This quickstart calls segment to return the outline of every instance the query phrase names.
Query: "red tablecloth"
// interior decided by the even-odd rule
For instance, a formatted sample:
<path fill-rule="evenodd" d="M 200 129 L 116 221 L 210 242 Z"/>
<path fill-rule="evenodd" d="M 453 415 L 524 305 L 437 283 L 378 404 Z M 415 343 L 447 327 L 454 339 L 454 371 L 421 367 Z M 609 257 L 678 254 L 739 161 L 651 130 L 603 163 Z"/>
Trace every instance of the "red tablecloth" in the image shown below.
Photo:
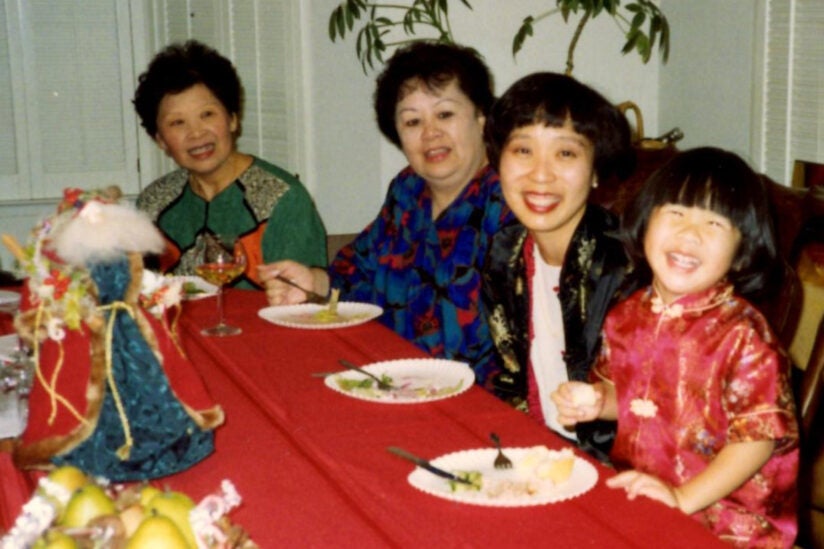
<path fill-rule="evenodd" d="M 264 548 L 282 546 L 417 546 L 434 543 L 445 547 L 502 546 L 641 547 L 704 547 L 722 544 L 694 520 L 646 498 L 628 502 L 623 492 L 605 487 L 603 480 L 613 472 L 596 463 L 600 480 L 590 492 L 566 502 L 535 507 L 515 508 L 478 507 L 439 499 L 416 490 L 405 480 L 414 466 L 386 452 L 386 446 L 397 445 L 429 458 L 458 450 L 489 447 L 488 432 L 497 431 L 506 446 L 544 445 L 556 449 L 567 443 L 520 412 L 515 411 L 477 386 L 456 397 L 426 404 L 392 405 L 355 400 L 330 390 L 312 372 L 337 370 L 339 357 L 358 363 L 424 356 L 418 349 L 375 322 L 339 330 L 302 330 L 278 327 L 259 318 L 255 312 L 266 304 L 262 293 L 233 291 L 226 296 L 228 321 L 243 326 L 243 335 L 224 338 L 205 338 L 198 331 L 216 320 L 214 299 L 186 303 L 180 326 L 187 351 L 216 400 L 225 408 L 227 422 L 216 431 L 216 452 L 191 470 L 157 481 L 198 498 L 216 489 L 224 477 L 233 480 L 244 502 L 231 516 Z M 33 483 L 31 476 L 15 471 L 6 457 L 0 461 L 3 483 L 0 519 L 8 526 Z"/>
<path fill-rule="evenodd" d="M 0 336 L 14 332 L 13 318 L 14 320 L 14 314 L 17 308 L 17 305 L 10 306 L 6 304 L 0 304 Z M 15 287 L 0 287 L 0 291 L 5 292 L 20 292 L 19 288 Z"/>

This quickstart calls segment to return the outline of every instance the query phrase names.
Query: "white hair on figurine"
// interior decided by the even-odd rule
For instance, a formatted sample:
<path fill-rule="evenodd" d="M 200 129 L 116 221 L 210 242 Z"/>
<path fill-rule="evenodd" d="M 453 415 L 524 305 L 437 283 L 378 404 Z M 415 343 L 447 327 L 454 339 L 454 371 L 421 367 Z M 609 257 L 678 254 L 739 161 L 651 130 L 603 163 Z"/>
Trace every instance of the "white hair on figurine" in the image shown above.
<path fill-rule="evenodd" d="M 55 224 L 55 230 L 50 239 L 50 247 L 67 263 L 77 266 L 84 266 L 90 263 L 110 261 L 131 252 L 142 253 L 160 253 L 164 246 L 163 237 L 147 216 L 133 207 L 119 204 L 109 204 L 94 200 L 85 204 L 79 212 L 63 212 L 72 216 Z"/>

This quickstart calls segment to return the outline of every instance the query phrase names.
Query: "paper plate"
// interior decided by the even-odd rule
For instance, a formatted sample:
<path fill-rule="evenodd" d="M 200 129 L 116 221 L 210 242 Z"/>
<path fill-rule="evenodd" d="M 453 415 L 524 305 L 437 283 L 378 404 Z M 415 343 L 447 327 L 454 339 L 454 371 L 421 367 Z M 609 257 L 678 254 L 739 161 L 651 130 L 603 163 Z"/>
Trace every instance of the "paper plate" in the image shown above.
<path fill-rule="evenodd" d="M 357 371 L 349 370 L 325 377 L 325 385 L 335 391 L 357 399 L 372 401 L 389 404 L 410 404 L 435 401 L 456 396 L 466 391 L 474 384 L 475 374 L 466 363 L 444 359 L 425 358 L 423 359 L 403 359 L 379 362 L 362 366 L 363 369 L 379 377 L 388 375 L 391 384 L 397 389 L 385 390 L 377 389 L 377 383 Z"/>
<path fill-rule="evenodd" d="M 0 336 L 0 360 L 5 361 L 13 361 L 16 353 L 18 350 L 18 343 L 19 343 L 17 334 L 9 334 Z"/>
<path fill-rule="evenodd" d="M 305 303 L 301 304 L 267 307 L 258 311 L 260 317 L 274 324 L 286 327 L 305 329 L 333 329 L 353 326 L 365 323 L 380 316 L 383 311 L 381 307 L 369 303 L 349 302 L 339 302 L 337 306 L 337 316 L 331 319 L 322 317 L 322 312 L 327 310 L 326 305 Z"/>
<path fill-rule="evenodd" d="M 0 290 L 0 311 L 16 311 L 17 307 L 18 307 L 21 300 L 21 294 L 17 292 L 4 290 Z"/>
<path fill-rule="evenodd" d="M 182 283 L 182 291 L 181 296 L 184 301 L 188 301 L 201 299 L 214 296 L 216 295 L 218 288 L 217 286 L 208 282 L 197 276 L 174 276 L 173 278 Z"/>
<path fill-rule="evenodd" d="M 571 474 L 567 480 L 556 485 L 551 480 L 539 478 L 535 470 L 533 458 L 536 448 L 504 448 L 503 452 L 514 462 L 513 469 L 495 469 L 493 464 L 498 451 L 492 448 L 461 451 L 444 455 L 430 461 L 437 467 L 453 473 L 475 471 L 482 473 L 483 486 L 480 491 L 463 490 L 452 491 L 449 481 L 418 467 L 408 477 L 408 483 L 426 493 L 442 498 L 463 503 L 486 506 L 511 507 L 533 506 L 559 502 L 579 496 L 592 489 L 598 478 L 597 469 L 587 461 L 575 456 Z M 554 456 L 558 452 L 539 447 L 539 449 Z"/>

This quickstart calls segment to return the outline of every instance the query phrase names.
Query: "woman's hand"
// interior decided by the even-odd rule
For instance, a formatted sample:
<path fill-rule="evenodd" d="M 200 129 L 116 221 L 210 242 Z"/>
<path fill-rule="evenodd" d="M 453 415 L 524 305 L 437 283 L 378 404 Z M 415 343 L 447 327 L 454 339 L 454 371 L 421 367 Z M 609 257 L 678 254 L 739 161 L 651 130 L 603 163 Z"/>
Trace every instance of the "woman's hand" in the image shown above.
<path fill-rule="evenodd" d="M 324 295 L 328 294 L 329 282 L 326 272 L 320 269 L 312 268 L 290 260 L 284 260 L 258 267 L 260 278 L 264 285 L 268 301 L 272 305 L 280 305 L 295 304 L 305 302 L 307 298 L 306 293 L 297 288 L 277 279 L 278 276 L 288 279 L 301 288 Z"/>
<path fill-rule="evenodd" d="M 672 508 L 680 508 L 679 499 L 676 488 L 672 487 L 656 477 L 634 470 L 620 473 L 613 477 L 606 480 L 606 485 L 611 488 L 623 488 L 626 492 L 628 499 L 632 500 L 641 495 L 660 502 Z"/>
<path fill-rule="evenodd" d="M 605 396 L 602 384 L 591 384 L 573 381 L 560 384 L 555 391 L 551 393 L 550 397 L 556 405 L 559 414 L 557 419 L 562 426 L 573 426 L 579 422 L 591 421 L 599 417 L 604 407 Z"/>

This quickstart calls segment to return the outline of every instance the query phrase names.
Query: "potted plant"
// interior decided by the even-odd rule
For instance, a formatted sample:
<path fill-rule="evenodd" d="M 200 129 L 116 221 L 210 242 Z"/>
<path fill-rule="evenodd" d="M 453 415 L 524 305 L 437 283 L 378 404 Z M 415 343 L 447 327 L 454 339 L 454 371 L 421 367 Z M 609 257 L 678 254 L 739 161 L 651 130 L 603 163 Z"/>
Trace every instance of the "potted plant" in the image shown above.
<path fill-rule="evenodd" d="M 386 52 L 411 40 L 422 27 L 425 32 L 434 32 L 438 41 L 455 43 L 449 20 L 449 0 L 414 0 L 410 3 L 384 3 L 365 0 L 346 0 L 338 5 L 332 12 L 329 19 L 329 35 L 332 42 L 354 31 L 355 24 L 363 18 L 364 24 L 357 33 L 356 52 L 364 71 L 374 68 L 375 61 L 382 63 Z M 568 48 L 565 74 L 571 74 L 574 67 L 574 52 L 583 29 L 590 20 L 605 13 L 612 17 L 626 38 L 621 54 L 637 51 L 645 64 L 649 61 L 653 50 L 657 45 L 666 63 L 669 52 L 669 25 L 665 16 L 651 0 L 632 0 L 621 6 L 621 0 L 555 0 L 555 6 L 539 14 L 526 16 L 513 38 L 512 47 L 513 56 L 517 55 L 527 38 L 533 35 L 535 23 L 559 13 L 567 23 L 572 15 L 582 14 Z M 389 41 L 395 35 L 392 30 L 401 30 L 406 38 Z M 465 7 L 472 10 L 469 0 L 459 0 Z"/>

